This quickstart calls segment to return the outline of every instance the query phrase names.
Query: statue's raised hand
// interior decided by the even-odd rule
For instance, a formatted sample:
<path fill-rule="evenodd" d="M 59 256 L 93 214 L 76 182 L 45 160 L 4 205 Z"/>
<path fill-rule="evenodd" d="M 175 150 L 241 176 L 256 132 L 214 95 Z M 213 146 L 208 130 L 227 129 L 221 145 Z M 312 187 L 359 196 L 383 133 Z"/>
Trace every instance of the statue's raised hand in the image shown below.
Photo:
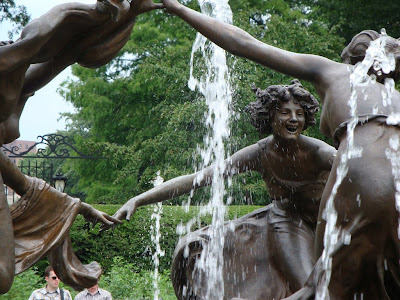
<path fill-rule="evenodd" d="M 119 220 L 123 220 L 125 219 L 129 221 L 131 217 L 135 212 L 138 206 L 139 206 L 138 203 L 137 199 L 134 197 L 124 204 L 113 216 L 115 218 Z"/>
<path fill-rule="evenodd" d="M 133 9 L 137 15 L 153 10 L 157 9 L 161 9 L 164 8 L 164 5 L 160 3 L 155 3 L 151 0 L 133 0 L 131 3 L 131 9 Z"/>

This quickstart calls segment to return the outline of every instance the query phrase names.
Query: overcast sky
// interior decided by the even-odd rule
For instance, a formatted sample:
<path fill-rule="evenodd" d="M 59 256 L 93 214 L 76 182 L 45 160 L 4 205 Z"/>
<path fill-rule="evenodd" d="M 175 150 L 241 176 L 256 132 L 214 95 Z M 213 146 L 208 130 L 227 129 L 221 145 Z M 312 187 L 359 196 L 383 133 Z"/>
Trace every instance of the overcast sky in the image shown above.
<path fill-rule="evenodd" d="M 73 106 L 65 101 L 57 92 L 57 90 L 61 83 L 69 77 L 72 77 L 70 67 L 61 73 L 48 84 L 40 90 L 36 92 L 34 96 L 29 99 L 23 112 L 20 123 L 20 131 L 21 135 L 20 139 L 35 141 L 37 140 L 37 136 L 55 132 L 57 130 L 61 130 L 65 129 L 65 120 L 59 120 L 61 112 L 73 112 Z M 25 5 L 29 14 L 31 15 L 31 21 L 45 13 L 51 8 L 59 4 L 67 2 L 77 2 L 93 4 L 97 0 L 15 0 L 16 5 Z M 11 26 L 4 22 L 0 24 L 0 40 L 8 40 L 7 32 Z M 14 36 L 14 41 L 19 36 Z"/>

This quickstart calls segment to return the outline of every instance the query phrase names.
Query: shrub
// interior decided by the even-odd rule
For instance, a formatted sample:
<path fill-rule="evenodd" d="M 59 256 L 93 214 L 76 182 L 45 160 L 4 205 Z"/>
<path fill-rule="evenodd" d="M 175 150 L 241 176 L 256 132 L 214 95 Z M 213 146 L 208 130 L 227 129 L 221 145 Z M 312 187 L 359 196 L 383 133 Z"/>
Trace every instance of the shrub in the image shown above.
<path fill-rule="evenodd" d="M 14 281 L 12 286 L 8 293 L 4 294 L 5 295 L 0 295 L 0 299 L 2 300 L 28 299 L 32 292 L 37 289 L 44 285 L 45 281 L 42 276 L 38 275 L 35 268 L 26 271 L 18 275 L 14 279 Z"/>
<path fill-rule="evenodd" d="M 139 208 L 130 221 L 118 226 L 113 230 L 101 232 L 98 224 L 92 231 L 82 217 L 78 217 L 74 225 L 71 230 L 71 237 L 74 244 L 75 254 L 84 262 L 96 261 L 100 263 L 106 273 L 112 268 L 114 258 L 118 256 L 131 263 L 132 271 L 138 273 L 144 270 L 153 270 L 152 257 L 154 247 L 151 241 L 151 215 L 154 209 L 150 206 Z M 161 220 L 161 247 L 165 252 L 165 256 L 160 258 L 159 268 L 161 272 L 169 271 L 172 257 L 179 236 L 176 231 L 177 225 L 181 223 L 186 225 L 189 220 L 197 217 L 199 211 L 199 207 L 191 207 L 189 212 L 185 212 L 183 208 L 179 206 L 170 206 L 164 205 Z M 229 206 L 228 215 L 228 219 L 235 219 L 258 208 L 255 206 Z M 211 221 L 211 216 L 203 216 L 194 223 L 192 230 L 208 225 Z M 117 205 L 97 205 L 94 207 L 111 215 L 121 206 Z"/>
<path fill-rule="evenodd" d="M 139 272 L 134 272 L 134 264 L 127 262 L 121 257 L 115 257 L 113 260 L 113 264 L 109 273 L 101 278 L 99 285 L 110 292 L 115 300 L 121 300 L 149 300 L 154 298 L 154 289 L 153 287 L 154 281 L 153 273 L 147 270 L 143 270 Z M 159 291 L 159 297 L 165 300 L 177 300 L 171 283 L 169 271 L 165 271 L 159 275 L 159 279 L 158 283 Z"/>
<path fill-rule="evenodd" d="M 70 232 L 75 251 L 81 261 L 85 263 L 96 261 L 102 265 L 104 272 L 99 285 L 112 293 L 114 300 L 145 300 L 154 298 L 152 256 L 154 247 L 151 241 L 151 216 L 153 207 L 140 207 L 130 221 L 113 229 L 102 233 L 98 224 L 92 230 L 81 216 L 77 218 Z M 198 215 L 199 207 L 191 207 L 187 213 L 182 207 L 164 205 L 161 221 L 161 249 L 165 251 L 165 257 L 160 257 L 159 274 L 159 297 L 165 300 L 176 300 L 170 277 L 170 265 L 174 249 L 179 237 L 176 230 L 178 224 L 185 224 Z M 32 268 L 15 277 L 13 285 L 8 293 L 0 296 L 0 300 L 28 299 L 32 291 L 44 286 L 46 282 L 43 277 L 44 270 L 49 263 L 44 259 L 38 263 Z M 260 207 L 255 206 L 229 206 L 227 219 L 233 220 Z M 211 221 L 211 216 L 202 216 L 192 226 L 192 230 L 208 225 Z M 96 205 L 96 208 L 111 215 L 115 213 L 120 205 Z M 73 297 L 78 293 L 61 283 L 60 287 L 68 289 Z"/>

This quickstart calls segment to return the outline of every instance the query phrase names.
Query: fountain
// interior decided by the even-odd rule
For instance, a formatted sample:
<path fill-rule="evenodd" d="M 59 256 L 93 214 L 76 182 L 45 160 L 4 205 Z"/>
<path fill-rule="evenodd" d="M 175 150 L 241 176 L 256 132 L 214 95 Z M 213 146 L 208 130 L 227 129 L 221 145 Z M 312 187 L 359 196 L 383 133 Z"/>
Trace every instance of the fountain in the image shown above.
<path fill-rule="evenodd" d="M 153 279 L 154 293 L 154 300 L 158 300 L 160 291 L 159 288 L 159 274 L 158 270 L 159 264 L 159 258 L 164 256 L 166 252 L 161 249 L 160 240 L 161 236 L 160 227 L 160 221 L 162 213 L 162 204 L 163 203 L 159 202 L 154 205 L 153 213 L 150 218 L 155 221 L 153 223 L 151 226 L 151 239 L 154 244 L 155 251 L 152 256 L 154 267 Z M 160 171 L 158 171 L 153 182 L 154 187 L 161 185 L 164 180 L 160 175 Z"/>
<path fill-rule="evenodd" d="M 337 299 L 365 296 L 375 299 L 398 296 L 400 232 L 399 218 L 400 204 L 400 144 L 398 128 L 400 123 L 400 95 L 394 88 L 394 80 L 386 78 L 397 72 L 395 55 L 386 56 L 388 37 L 375 38 L 363 62 L 353 67 L 312 55 L 292 53 L 260 42 L 233 26 L 216 20 L 231 22 L 231 13 L 226 2 L 199 1 L 203 14 L 196 14 L 174 1 L 165 1 L 166 7 L 222 47 L 239 56 L 250 59 L 275 70 L 311 82 L 319 92 L 323 106 L 321 122 L 323 132 L 338 141 L 338 152 L 322 200 L 322 211 L 316 234 L 316 254 L 321 256 L 321 266 L 315 268 L 319 281 L 308 286 L 318 299 L 324 300 L 330 297 Z M 7 42 L 0 47 L 2 57 L 14 55 L 16 47 L 21 50 L 16 60 L 2 60 L 2 83 L 11 89 L 1 91 L 0 121 L 12 129 L 4 131 L 2 143 L 14 138 L 18 130 L 10 116 L 17 114 L 16 107 L 23 106 L 32 93 L 55 76 L 58 71 L 75 62 L 90 67 L 102 65 L 111 59 L 124 44 L 133 26 L 132 19 L 144 11 L 127 8 L 139 2 L 113 1 L 98 1 L 95 7 L 75 5 L 93 15 L 81 22 L 87 26 L 74 26 L 75 32 L 63 31 L 64 13 L 74 14 L 74 10 L 55 14 L 54 11 L 26 27 L 24 37 L 13 44 Z M 213 213 L 212 223 L 207 232 L 197 231 L 205 243 L 194 243 L 195 248 L 204 250 L 196 256 L 195 268 L 201 272 L 189 274 L 202 284 L 202 273 L 207 275 L 207 288 L 203 297 L 212 300 L 225 298 L 224 280 L 249 285 L 249 275 L 259 276 L 266 264 L 255 265 L 249 272 L 249 265 L 230 261 L 244 270 L 225 279 L 223 273 L 225 238 L 229 234 L 235 247 L 240 244 L 242 253 L 248 250 L 251 254 L 240 257 L 249 260 L 263 256 L 253 253 L 254 249 L 270 250 L 268 243 L 246 249 L 252 237 L 258 237 L 254 243 L 268 241 L 269 236 L 260 230 L 261 214 L 276 217 L 288 202 L 282 192 L 271 206 L 230 224 L 230 231 L 226 230 L 223 221 L 225 216 L 224 195 L 225 155 L 223 142 L 230 135 L 228 126 L 230 98 L 229 79 L 224 51 L 199 36 L 193 47 L 191 63 L 195 65 L 194 58 L 196 52 L 208 53 L 202 60 L 210 64 L 205 78 L 197 79 L 193 75 L 189 83 L 190 88 L 198 88 L 205 97 L 210 109 L 205 123 L 213 133 L 204 139 L 205 149 L 201 151 L 205 163 L 199 169 L 212 164 L 212 197 L 204 211 Z M 105 217 L 93 208 L 56 191 L 40 181 L 26 178 L 8 162 L 7 158 L 0 156 L 1 178 L 22 195 L 21 210 L 12 207 L 10 213 L 1 196 L 0 218 L 2 222 L 2 237 L 5 242 L 0 249 L 4 253 L 2 262 L 7 266 L 0 271 L 0 293 L 6 292 L 11 285 L 14 274 L 14 257 L 17 262 L 17 272 L 21 272 L 50 251 L 50 260 L 55 264 L 61 263 L 63 252 L 58 246 L 65 241 L 55 241 L 28 263 L 18 261 L 20 247 L 15 246 L 30 240 L 24 236 L 26 226 L 38 229 L 42 212 L 26 211 L 39 195 L 41 202 L 52 204 L 45 213 L 50 214 L 54 205 L 63 204 L 65 212 L 71 212 L 70 221 L 57 231 L 68 230 L 78 212 L 93 218 Z M 174 194 L 178 187 L 185 191 L 206 185 L 208 167 L 194 176 L 190 175 L 155 186 L 151 192 L 135 197 L 116 213 L 119 220 L 131 215 L 138 206 L 162 201 Z M 97 280 L 97 276 L 74 279 L 70 271 L 69 262 L 56 271 L 66 284 L 79 287 L 88 286 Z M 159 218 L 162 208 L 157 204 L 153 240 L 156 246 L 154 258 L 155 268 L 155 299 L 158 299 L 158 259 L 163 253 L 159 246 Z M 280 180 L 279 176 L 264 173 L 266 183 L 276 189 L 287 184 L 295 193 L 298 173 L 293 172 L 296 176 L 273 185 L 269 179 Z M 51 60 L 50 73 L 29 85 L 30 64 L 39 64 L 34 67 L 46 67 Z M 66 53 L 75 55 L 58 64 L 52 60 Z M 253 293 L 270 287 L 255 280 Z M 56 45 L 47 42 L 61 40 L 64 35 L 74 42 Z M 299 161 L 294 155 L 283 167 L 293 167 Z M 298 125 L 292 124 L 284 131 L 294 135 Z M 300 106 L 292 98 L 288 109 L 294 111 Z M 35 27 L 38 23 L 43 31 L 35 37 Z M 22 236 L 13 236 L 13 230 L 21 228 Z M 292 244 L 288 241 L 281 248 L 283 253 Z M 349 263 L 353 258 L 356 269 L 353 274 Z M 262 168 L 255 168 L 262 173 L 269 166 L 266 161 Z M 262 160 L 250 149 L 245 153 Z M 301 219 L 296 226 L 306 230 Z M 92 28 L 91 32 L 80 32 L 81 28 Z M 40 237 L 44 230 L 39 228 L 36 233 Z M 163 7 L 154 4 L 148 10 Z M 269 146 L 264 139 L 258 145 Z M 162 197 L 147 198 L 152 193 Z M 288 263 L 283 258 L 276 265 Z M 15 84 L 9 84 L 11 79 L 21 85 Z M 92 52 L 105 55 L 92 56 Z M 281 295 L 288 295 L 285 289 Z M 310 250 L 305 245 L 302 250 Z"/>
<path fill-rule="evenodd" d="M 283 50 L 273 45 L 266 44 L 251 36 L 239 28 L 220 22 L 192 10 L 174 1 L 163 1 L 168 11 L 180 17 L 191 26 L 222 48 L 240 57 L 249 59 L 274 70 L 310 82 L 318 91 L 322 104 L 321 131 L 336 142 L 338 151 L 322 197 L 319 217 L 315 238 L 315 255 L 321 259 L 303 288 L 290 299 L 307 295 L 309 299 L 317 294 L 318 298 L 345 299 L 366 295 L 371 299 L 397 298 L 400 292 L 399 277 L 399 251 L 400 243 L 398 235 L 399 221 L 398 210 L 398 186 L 397 163 L 399 126 L 400 94 L 395 90 L 391 81 L 383 82 L 386 76 L 398 81 L 399 77 L 398 61 L 400 57 L 399 41 L 391 38 L 386 38 L 371 30 L 364 31 L 356 35 L 343 53 L 347 56 L 344 63 L 338 63 L 316 55 L 301 54 Z M 376 82 L 351 71 L 351 65 L 363 60 L 370 42 L 375 41 L 387 45 L 379 51 L 390 54 L 388 59 L 381 57 L 367 66 L 366 72 L 374 74 L 377 78 Z M 381 58 L 385 64 L 378 65 Z M 320 285 L 321 279 L 325 287 Z M 340 232 L 334 228 L 339 227 Z M 336 215 L 333 208 L 337 209 Z"/>
<path fill-rule="evenodd" d="M 224 235 L 224 222 L 226 211 L 224 202 L 225 190 L 225 180 L 224 176 L 225 168 L 224 161 L 225 157 L 224 142 L 229 136 L 229 126 L 231 95 L 229 80 L 229 73 L 226 61 L 226 55 L 225 51 L 209 41 L 202 34 L 197 34 L 192 50 L 190 65 L 191 64 L 189 86 L 192 90 L 198 88 L 205 98 L 208 109 L 208 113 L 205 119 L 205 125 L 209 130 L 209 135 L 204 138 L 204 149 L 199 149 L 203 162 L 199 169 L 203 169 L 212 163 L 213 169 L 211 195 L 208 204 L 203 207 L 199 214 L 212 213 L 212 222 L 210 228 L 210 244 L 202 250 L 201 257 L 198 261 L 198 268 L 207 274 L 207 286 L 206 299 L 222 299 L 224 294 L 223 261 Z M 203 13 L 228 23 L 232 23 L 232 14 L 227 0 L 199 0 L 200 8 Z M 199 64 L 194 58 L 197 51 L 201 52 L 203 62 L 207 71 L 198 78 L 194 76 L 194 66 Z M 199 182 L 203 181 L 204 174 L 200 171 L 195 181 Z"/>

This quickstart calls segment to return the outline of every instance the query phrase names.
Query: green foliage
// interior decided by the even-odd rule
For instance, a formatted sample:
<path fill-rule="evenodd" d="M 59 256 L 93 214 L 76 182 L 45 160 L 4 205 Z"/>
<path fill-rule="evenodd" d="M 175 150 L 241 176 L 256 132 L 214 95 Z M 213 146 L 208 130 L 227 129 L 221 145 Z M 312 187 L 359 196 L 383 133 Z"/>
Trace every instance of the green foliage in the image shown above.
<path fill-rule="evenodd" d="M 89 224 L 80 216 L 76 219 L 70 233 L 74 251 L 82 262 L 87 263 L 97 260 L 103 268 L 104 274 L 101 278 L 99 285 L 113 294 L 113 299 L 120 300 L 153 299 L 153 278 L 154 266 L 152 260 L 152 255 L 155 248 L 151 240 L 151 231 L 153 207 L 140 207 L 130 221 L 111 230 L 101 233 L 99 225 L 90 230 Z M 165 252 L 165 257 L 160 257 L 159 274 L 159 281 L 160 297 L 165 300 L 176 299 L 172 286 L 170 276 L 170 268 L 173 252 L 179 236 L 176 232 L 177 225 L 186 223 L 190 220 L 197 218 L 200 207 L 191 207 L 187 213 L 182 207 L 164 205 L 161 220 L 161 235 L 160 246 Z M 43 275 L 48 263 L 47 259 L 40 261 L 32 268 L 16 276 L 11 290 L 6 294 L 0 296 L 0 300 L 27 299 L 33 291 L 46 285 Z M 260 207 L 258 206 L 244 206 L 229 206 L 226 220 L 234 220 Z M 192 231 L 211 223 L 211 216 L 201 216 L 192 227 Z M 96 208 L 111 215 L 115 213 L 120 205 L 95 205 Z M 61 287 L 69 290 L 73 298 L 78 292 L 60 282 Z"/>
<path fill-rule="evenodd" d="M 372 1 L 368 0 L 344 0 L 340 1 L 322 0 L 315 1 L 313 0 L 291 0 L 292 3 L 310 5 L 312 9 L 310 17 L 325 23 L 328 27 L 332 28 L 333 32 L 343 37 L 348 44 L 353 36 L 363 30 L 371 29 L 379 32 L 384 27 L 388 34 L 396 38 L 400 36 L 400 12 L 398 8 L 398 2 L 394 1 L 376 0 Z"/>
<path fill-rule="evenodd" d="M 62 94 L 77 108 L 77 113 L 68 115 L 71 125 L 68 131 L 74 139 L 77 147 L 88 152 L 99 151 L 107 160 L 77 161 L 64 163 L 63 172 L 72 176 L 74 185 L 67 185 L 71 192 L 91 203 L 123 203 L 128 199 L 149 189 L 158 169 L 165 180 L 193 172 L 199 164 L 199 156 L 195 149 L 202 146 L 206 128 L 201 124 L 206 109 L 204 101 L 197 91 L 190 91 L 187 86 L 190 53 L 196 32 L 177 17 L 158 11 L 139 16 L 131 37 L 121 53 L 107 66 L 94 70 L 73 66 L 73 73 L 78 79 L 64 84 Z M 318 54 L 338 61 L 344 40 L 332 34 L 331 29 L 321 22 L 309 22 L 308 17 L 301 8 L 290 6 L 290 1 L 275 0 L 271 1 L 231 1 L 235 24 L 262 41 L 291 51 Z M 228 61 L 233 70 L 231 85 L 234 87 L 231 136 L 226 143 L 227 152 L 231 154 L 244 147 L 256 142 L 261 138 L 251 125 L 243 108 L 256 98 L 250 88 L 253 82 L 261 89 L 273 84 L 288 84 L 292 79 L 249 61 L 229 56 Z M 257 174 L 246 174 L 235 179 L 231 189 L 234 203 L 249 203 L 266 204 L 269 200 L 265 192 L 265 184 Z M 207 201 L 207 190 L 196 192 L 192 203 Z M 323 138 L 318 129 L 309 128 L 305 134 L 319 138 Z M 187 1 L 188 6 L 198 10 L 197 1 Z M 169 202 L 179 204 L 187 197 L 182 197 Z M 308 83 L 302 84 L 316 94 Z"/>
<path fill-rule="evenodd" d="M 30 18 L 28 14 L 25 6 L 21 5 L 16 5 L 14 0 L 2 0 L 0 3 L 0 23 L 7 21 L 11 22 L 14 26 L 12 30 L 8 32 L 9 38 L 12 39 L 13 35 L 20 30 L 27 24 Z"/>
<path fill-rule="evenodd" d="M 154 271 L 144 270 L 137 272 L 133 272 L 134 266 L 133 264 L 128 262 L 121 257 L 114 257 L 112 267 L 110 272 L 102 277 L 98 285 L 112 293 L 113 299 L 120 300 L 127 299 L 131 300 L 154 299 Z M 158 275 L 159 280 L 158 281 L 159 297 L 165 300 L 175 300 L 176 298 L 172 285 L 169 271 L 165 270 L 164 272 Z"/>
<path fill-rule="evenodd" d="M 308 22 L 308 15 L 304 13 L 300 6 L 297 10 L 283 1 L 276 0 L 272 1 L 244 1 L 231 3 L 232 7 L 238 6 L 238 10 L 234 14 L 234 24 L 264 42 L 292 52 L 317 54 L 329 58 L 335 61 L 340 61 L 340 54 L 343 48 L 343 39 L 334 35 L 332 30 L 320 22 Z M 235 92 L 234 93 L 234 109 L 240 120 L 232 123 L 232 150 L 238 150 L 264 137 L 258 135 L 250 124 L 248 116 L 243 113 L 243 108 L 250 102 L 255 101 L 255 97 L 250 88 L 253 82 L 258 88 L 264 88 L 274 84 L 288 84 L 294 79 L 266 68 L 251 61 L 242 59 L 231 58 L 232 62 Z M 318 122 L 314 128 L 308 128 L 303 134 L 330 142 L 319 130 L 319 115 Z M 318 95 L 312 85 L 307 82 L 302 82 L 305 88 L 309 90 L 318 100 Z M 260 16 L 270 16 L 265 22 Z"/>
<path fill-rule="evenodd" d="M 0 300 L 28 299 L 32 292 L 37 289 L 44 285 L 44 281 L 43 277 L 37 274 L 36 269 L 32 268 L 18 275 L 14 279 L 14 281 L 12 286 L 8 293 L 4 294 L 5 295 L 0 295 Z"/>
<path fill-rule="evenodd" d="M 107 273 L 112 269 L 113 259 L 118 256 L 131 263 L 130 268 L 132 272 L 140 273 L 143 270 L 153 270 L 152 255 L 154 250 L 154 246 L 151 241 L 151 227 L 152 223 L 151 216 L 153 212 L 153 207 L 140 207 L 130 221 L 118 226 L 113 230 L 101 232 L 98 224 L 92 231 L 80 215 L 75 222 L 71 230 L 71 236 L 74 246 L 75 252 L 80 259 L 86 263 L 93 261 L 99 262 Z M 211 216 L 203 216 L 198 219 L 199 207 L 193 207 L 187 212 L 180 206 L 174 206 L 164 205 L 161 220 L 161 247 L 165 252 L 165 256 L 160 258 L 160 263 L 159 268 L 161 272 L 165 272 L 169 270 L 173 252 L 179 236 L 176 232 L 177 225 L 181 224 L 187 224 L 191 219 L 197 220 L 191 229 L 192 231 L 211 223 Z M 229 206 L 227 219 L 233 220 L 258 208 L 254 206 Z M 94 207 L 111 215 L 115 213 L 119 206 L 115 205 L 97 205 Z"/>

